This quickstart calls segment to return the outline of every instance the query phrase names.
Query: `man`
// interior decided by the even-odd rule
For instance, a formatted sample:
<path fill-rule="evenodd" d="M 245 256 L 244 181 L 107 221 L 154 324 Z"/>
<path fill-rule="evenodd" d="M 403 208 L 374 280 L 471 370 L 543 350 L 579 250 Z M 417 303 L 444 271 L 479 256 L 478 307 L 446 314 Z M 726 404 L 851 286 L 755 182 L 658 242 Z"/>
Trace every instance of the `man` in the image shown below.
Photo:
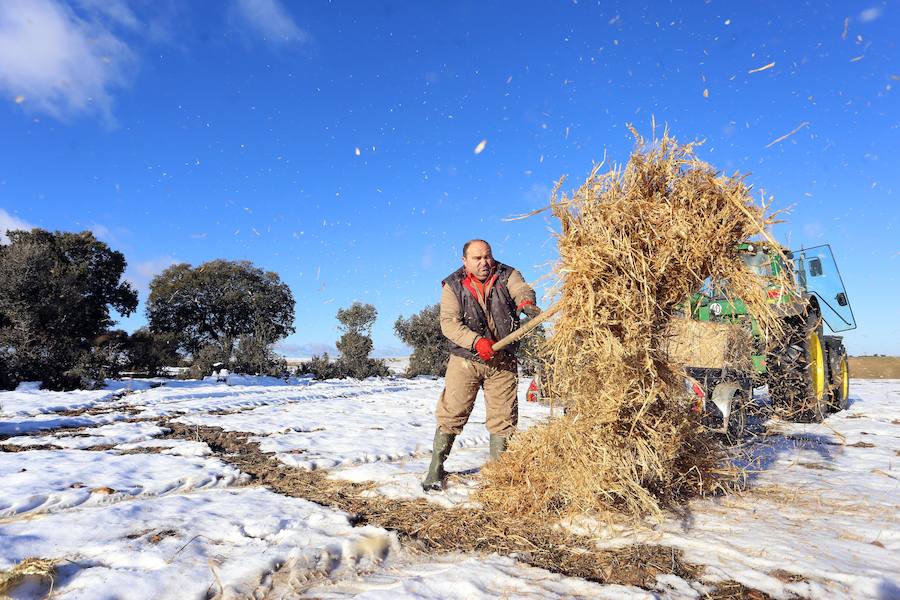
<path fill-rule="evenodd" d="M 515 430 L 518 416 L 516 345 L 511 345 L 496 354 L 492 349 L 493 344 L 515 330 L 519 324 L 519 312 L 533 317 L 541 312 L 535 303 L 535 293 L 517 270 L 494 260 L 489 243 L 476 238 L 463 245 L 462 267 L 442 281 L 440 320 L 442 333 L 448 340 L 450 354 L 445 379 L 445 387 L 437 404 L 433 457 L 426 477 L 422 484 L 424 490 L 441 489 L 445 475 L 443 464 L 449 454 L 456 436 L 461 433 L 470 415 L 479 388 L 483 388 L 487 414 L 486 425 L 490 435 L 490 454 L 493 461 L 505 450 L 509 435 Z"/>

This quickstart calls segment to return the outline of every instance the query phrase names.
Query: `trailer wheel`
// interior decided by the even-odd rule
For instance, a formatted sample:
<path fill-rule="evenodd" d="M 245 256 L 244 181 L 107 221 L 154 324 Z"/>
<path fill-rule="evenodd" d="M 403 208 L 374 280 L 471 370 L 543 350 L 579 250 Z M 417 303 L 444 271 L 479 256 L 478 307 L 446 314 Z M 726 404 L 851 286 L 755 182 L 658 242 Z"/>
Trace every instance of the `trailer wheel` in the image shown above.
<path fill-rule="evenodd" d="M 829 407 L 829 395 L 826 388 L 826 367 L 821 334 L 821 319 L 815 318 L 786 322 L 786 338 L 784 347 L 778 352 L 770 356 L 767 361 L 769 374 L 768 381 L 770 397 L 774 405 L 787 412 L 787 419 L 802 422 L 821 422 L 827 414 Z"/>

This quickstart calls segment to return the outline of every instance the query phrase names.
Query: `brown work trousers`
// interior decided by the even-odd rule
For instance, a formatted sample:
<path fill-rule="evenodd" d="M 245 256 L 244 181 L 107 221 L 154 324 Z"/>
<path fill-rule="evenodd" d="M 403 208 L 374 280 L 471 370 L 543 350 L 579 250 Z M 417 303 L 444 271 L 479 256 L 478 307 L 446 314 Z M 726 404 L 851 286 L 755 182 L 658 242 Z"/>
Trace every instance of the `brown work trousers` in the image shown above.
<path fill-rule="evenodd" d="M 461 434 L 473 409 L 478 390 L 483 387 L 486 407 L 486 427 L 490 433 L 504 436 L 508 436 L 515 431 L 518 419 L 517 380 L 515 365 L 492 366 L 468 360 L 456 355 L 450 355 L 445 378 L 445 387 L 439 399 L 436 410 L 436 418 L 438 427 L 442 432 L 450 434 Z"/>

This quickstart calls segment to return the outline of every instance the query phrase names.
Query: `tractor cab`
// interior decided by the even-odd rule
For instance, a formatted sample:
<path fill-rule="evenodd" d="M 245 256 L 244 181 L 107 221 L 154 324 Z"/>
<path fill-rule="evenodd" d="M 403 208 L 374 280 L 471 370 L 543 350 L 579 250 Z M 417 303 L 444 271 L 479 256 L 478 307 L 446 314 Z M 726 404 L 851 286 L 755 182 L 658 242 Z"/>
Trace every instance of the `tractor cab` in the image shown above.
<path fill-rule="evenodd" d="M 766 245 L 750 243 L 743 243 L 738 248 L 740 258 L 747 267 L 762 277 L 771 279 L 779 275 L 786 269 L 790 270 L 796 291 L 784 289 L 770 284 L 768 292 L 769 302 L 775 304 L 789 304 L 804 300 L 814 303 L 826 324 L 836 333 L 857 328 L 856 324 L 845 288 L 832 253 L 830 245 L 826 244 L 794 251 L 787 251 L 781 248 L 774 249 Z"/>
<path fill-rule="evenodd" d="M 829 245 L 825 244 L 792 252 L 792 259 L 797 285 L 800 291 L 815 300 L 822 318 L 832 331 L 836 333 L 856 329 L 856 323 L 845 288 Z"/>

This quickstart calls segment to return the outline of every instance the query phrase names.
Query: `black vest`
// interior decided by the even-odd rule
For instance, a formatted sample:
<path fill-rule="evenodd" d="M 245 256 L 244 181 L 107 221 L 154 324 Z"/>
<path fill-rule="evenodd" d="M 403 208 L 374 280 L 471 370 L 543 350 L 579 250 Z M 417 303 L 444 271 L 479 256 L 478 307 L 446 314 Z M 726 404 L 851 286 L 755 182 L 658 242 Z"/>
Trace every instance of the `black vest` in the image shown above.
<path fill-rule="evenodd" d="M 507 286 L 508 280 L 513 271 L 511 267 L 501 263 L 496 263 L 496 271 L 497 277 L 489 293 L 486 304 L 491 314 L 498 339 L 495 339 L 488 326 L 488 321 L 483 309 L 472 293 L 462 283 L 466 275 L 465 268 L 461 267 L 443 280 L 441 284 L 449 286 L 454 293 L 461 309 L 461 320 L 464 325 L 481 336 L 498 341 L 513 332 L 519 325 L 518 311 Z M 451 353 L 476 362 L 485 363 L 474 350 L 459 346 L 448 339 L 448 346 Z M 501 355 L 506 354 L 505 359 L 513 359 L 519 344 L 511 344 L 501 351 Z"/>

